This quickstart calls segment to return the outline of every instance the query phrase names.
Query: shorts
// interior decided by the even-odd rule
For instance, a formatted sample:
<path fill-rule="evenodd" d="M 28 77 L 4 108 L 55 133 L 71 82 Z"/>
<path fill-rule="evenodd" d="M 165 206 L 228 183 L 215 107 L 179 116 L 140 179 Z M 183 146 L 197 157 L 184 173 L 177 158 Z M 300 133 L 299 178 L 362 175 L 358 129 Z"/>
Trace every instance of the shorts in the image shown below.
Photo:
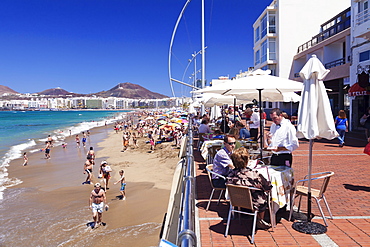
<path fill-rule="evenodd" d="M 104 206 L 104 202 L 102 202 L 98 204 L 94 203 L 92 203 L 92 211 L 93 213 L 97 212 L 99 213 L 103 213 Z"/>
<path fill-rule="evenodd" d="M 92 169 L 87 169 L 85 170 L 86 172 L 91 174 L 92 173 Z"/>
<path fill-rule="evenodd" d="M 112 178 L 111 177 L 109 173 L 103 173 L 103 178 L 108 179 Z"/>
<path fill-rule="evenodd" d="M 83 138 L 82 141 L 83 143 L 86 142 L 86 138 Z"/>
<path fill-rule="evenodd" d="M 45 149 L 45 153 L 48 154 L 50 153 L 50 149 Z"/>
<path fill-rule="evenodd" d="M 125 189 L 126 183 L 122 183 L 124 184 L 121 184 L 121 188 L 120 191 L 125 191 Z"/>

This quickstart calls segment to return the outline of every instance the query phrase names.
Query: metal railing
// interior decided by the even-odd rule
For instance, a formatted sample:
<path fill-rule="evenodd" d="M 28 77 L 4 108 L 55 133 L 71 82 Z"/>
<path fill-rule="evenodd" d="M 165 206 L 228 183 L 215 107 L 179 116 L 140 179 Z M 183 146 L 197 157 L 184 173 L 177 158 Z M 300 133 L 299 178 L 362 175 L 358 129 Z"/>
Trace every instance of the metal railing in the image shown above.
<path fill-rule="evenodd" d="M 189 118 L 188 133 L 188 138 L 186 158 L 186 164 L 183 183 L 183 189 L 182 194 L 183 194 L 180 212 L 179 232 L 178 237 L 178 246 L 185 247 L 196 246 L 195 225 L 195 188 L 194 167 L 193 144 L 193 139 L 192 120 L 193 119 Z"/>
<path fill-rule="evenodd" d="M 325 64 L 325 68 L 327 69 L 335 67 L 341 65 L 345 64 L 345 58 L 342 58 L 335 60 L 331 62 Z"/>
<path fill-rule="evenodd" d="M 368 9 L 366 9 L 360 12 L 356 15 L 356 25 L 360 25 L 368 21 L 370 21 L 370 10 Z"/>
<path fill-rule="evenodd" d="M 168 209 L 163 224 L 161 234 L 161 243 L 165 242 L 169 246 L 173 246 L 190 247 L 197 246 L 197 238 L 195 232 L 195 177 L 194 164 L 193 147 L 194 149 L 193 140 L 193 130 L 192 119 L 190 115 L 189 119 L 188 134 L 184 136 L 180 150 L 179 156 L 181 159 L 175 171 Z"/>
<path fill-rule="evenodd" d="M 342 31 L 350 27 L 351 25 L 350 18 L 351 20 L 350 12 L 351 8 L 347 9 L 325 23 L 321 25 L 322 29 L 324 29 L 324 30 L 315 36 L 309 41 L 303 44 L 298 47 L 297 54 L 302 52 L 312 47 Z M 329 24 L 332 23 L 334 22 L 336 23 L 328 28 L 324 28 Z"/>

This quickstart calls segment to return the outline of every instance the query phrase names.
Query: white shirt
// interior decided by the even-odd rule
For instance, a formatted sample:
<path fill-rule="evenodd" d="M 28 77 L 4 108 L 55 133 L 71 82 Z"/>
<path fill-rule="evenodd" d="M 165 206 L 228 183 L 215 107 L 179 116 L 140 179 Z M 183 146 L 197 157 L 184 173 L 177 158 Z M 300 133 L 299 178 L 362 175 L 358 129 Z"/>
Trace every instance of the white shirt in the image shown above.
<path fill-rule="evenodd" d="M 260 124 L 260 118 L 258 113 L 257 112 L 253 112 L 250 118 L 250 121 L 253 121 L 253 123 L 250 123 L 249 126 L 251 128 L 259 128 Z"/>
<path fill-rule="evenodd" d="M 274 152 L 273 153 L 277 154 L 290 153 L 292 152 L 299 147 L 299 144 L 298 139 L 296 135 L 296 130 L 295 128 L 288 119 L 283 118 L 279 126 L 274 123 L 271 125 L 270 130 L 272 137 L 270 147 L 284 147 L 289 150 Z"/>

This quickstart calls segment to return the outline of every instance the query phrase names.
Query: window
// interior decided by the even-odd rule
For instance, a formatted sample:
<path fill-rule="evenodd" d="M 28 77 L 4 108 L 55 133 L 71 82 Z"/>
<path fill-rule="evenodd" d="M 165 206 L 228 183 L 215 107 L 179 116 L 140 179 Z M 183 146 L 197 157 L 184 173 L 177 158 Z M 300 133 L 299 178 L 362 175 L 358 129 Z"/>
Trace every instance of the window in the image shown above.
<path fill-rule="evenodd" d="M 276 39 L 274 38 L 270 38 L 269 41 L 269 60 L 276 60 Z"/>
<path fill-rule="evenodd" d="M 255 43 L 259 41 L 258 40 L 260 39 L 260 27 L 258 26 L 255 30 Z"/>
<path fill-rule="evenodd" d="M 271 15 L 270 13 L 269 18 L 269 24 L 268 22 L 269 28 L 269 33 L 276 33 L 276 26 L 275 15 Z"/>
<path fill-rule="evenodd" d="M 359 55 L 359 62 L 364 62 L 362 61 L 370 60 L 370 50 L 364 52 L 361 52 Z"/>
<path fill-rule="evenodd" d="M 266 40 L 262 43 L 261 48 L 261 63 L 266 62 L 267 60 L 267 40 Z"/>
<path fill-rule="evenodd" d="M 266 14 L 262 17 L 261 24 L 261 38 L 263 38 L 267 33 L 267 16 Z"/>
<path fill-rule="evenodd" d="M 366 2 L 361 3 L 363 2 L 358 2 L 357 5 L 358 9 L 358 13 L 359 13 L 368 9 L 368 1 L 364 1 Z"/>
<path fill-rule="evenodd" d="M 260 50 L 257 50 L 255 53 L 255 65 L 259 64 L 260 62 Z"/>

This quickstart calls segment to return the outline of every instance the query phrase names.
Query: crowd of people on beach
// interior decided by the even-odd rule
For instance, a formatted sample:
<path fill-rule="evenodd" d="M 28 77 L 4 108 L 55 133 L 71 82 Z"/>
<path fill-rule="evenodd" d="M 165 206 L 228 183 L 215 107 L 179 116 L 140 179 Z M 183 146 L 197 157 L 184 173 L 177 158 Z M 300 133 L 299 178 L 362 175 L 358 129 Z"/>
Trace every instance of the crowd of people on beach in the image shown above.
<path fill-rule="evenodd" d="M 131 149 L 148 148 L 148 152 L 154 152 L 157 146 L 163 142 L 167 142 L 174 141 L 176 148 L 180 145 L 181 138 L 186 127 L 180 124 L 172 128 L 161 128 L 161 124 L 158 123 L 159 119 L 154 117 L 158 112 L 143 111 L 129 115 L 123 120 L 117 120 L 112 129 L 118 134 L 122 134 L 122 152 L 127 151 Z M 94 228 L 105 225 L 102 220 L 102 215 L 104 210 L 108 210 L 107 197 L 106 193 L 108 192 L 111 178 L 112 169 L 106 160 L 102 161 L 99 167 L 98 178 L 94 180 L 93 171 L 96 160 L 96 154 L 94 149 L 91 145 L 86 152 L 86 159 L 83 165 L 83 174 L 87 175 L 81 185 L 93 185 L 94 187 L 90 194 L 89 201 L 89 207 L 92 211 L 93 217 L 93 221 L 87 225 Z M 90 141 L 90 131 L 87 130 L 73 136 L 70 130 L 70 135 L 74 140 L 78 149 L 82 148 L 86 149 Z M 118 171 L 119 175 L 119 179 L 113 185 L 119 184 L 119 194 L 115 197 L 120 200 L 126 200 L 126 182 L 125 173 L 122 169 Z M 51 135 L 48 135 L 45 145 L 41 150 L 44 154 L 46 159 L 51 159 L 51 150 L 57 146 Z M 23 166 L 27 166 L 29 162 L 26 151 L 23 155 Z M 65 140 L 61 146 L 64 150 L 68 146 Z M 171 122 L 169 118 L 161 118 L 162 121 Z M 139 144 L 137 140 L 142 138 L 143 142 Z"/>
<path fill-rule="evenodd" d="M 108 164 L 105 160 L 101 162 L 99 169 L 99 174 L 98 178 L 104 183 L 103 187 L 98 181 L 94 185 L 94 189 L 90 192 L 89 207 L 92 211 L 93 215 L 93 222 L 87 224 L 93 228 L 95 228 L 105 224 L 102 220 L 102 214 L 104 210 L 108 210 L 109 207 L 106 200 L 106 193 L 109 188 L 109 181 L 111 177 L 112 168 Z M 86 160 L 83 166 L 83 174 L 87 175 L 85 180 L 81 185 L 92 184 L 93 174 L 93 168 L 95 164 L 96 154 L 92 145 L 88 150 L 86 154 Z M 55 148 L 55 141 L 50 134 L 44 144 L 46 145 L 39 151 L 43 151 L 46 159 L 51 159 L 51 152 L 52 148 Z M 90 131 L 88 130 L 81 132 L 82 140 L 80 140 L 80 134 L 75 135 L 76 148 L 80 148 L 82 143 L 82 147 L 86 148 L 88 141 L 89 143 Z M 120 179 L 113 184 L 120 184 L 120 195 L 116 197 L 121 200 L 126 200 L 125 191 L 126 184 L 125 181 L 124 170 L 119 170 Z M 23 152 L 23 166 L 27 166 L 29 161 L 27 156 L 27 152 Z M 67 142 L 63 142 L 61 146 L 63 149 L 67 148 Z M 137 147 L 136 140 L 133 145 Z M 70 137 L 72 134 L 70 131 Z"/>

